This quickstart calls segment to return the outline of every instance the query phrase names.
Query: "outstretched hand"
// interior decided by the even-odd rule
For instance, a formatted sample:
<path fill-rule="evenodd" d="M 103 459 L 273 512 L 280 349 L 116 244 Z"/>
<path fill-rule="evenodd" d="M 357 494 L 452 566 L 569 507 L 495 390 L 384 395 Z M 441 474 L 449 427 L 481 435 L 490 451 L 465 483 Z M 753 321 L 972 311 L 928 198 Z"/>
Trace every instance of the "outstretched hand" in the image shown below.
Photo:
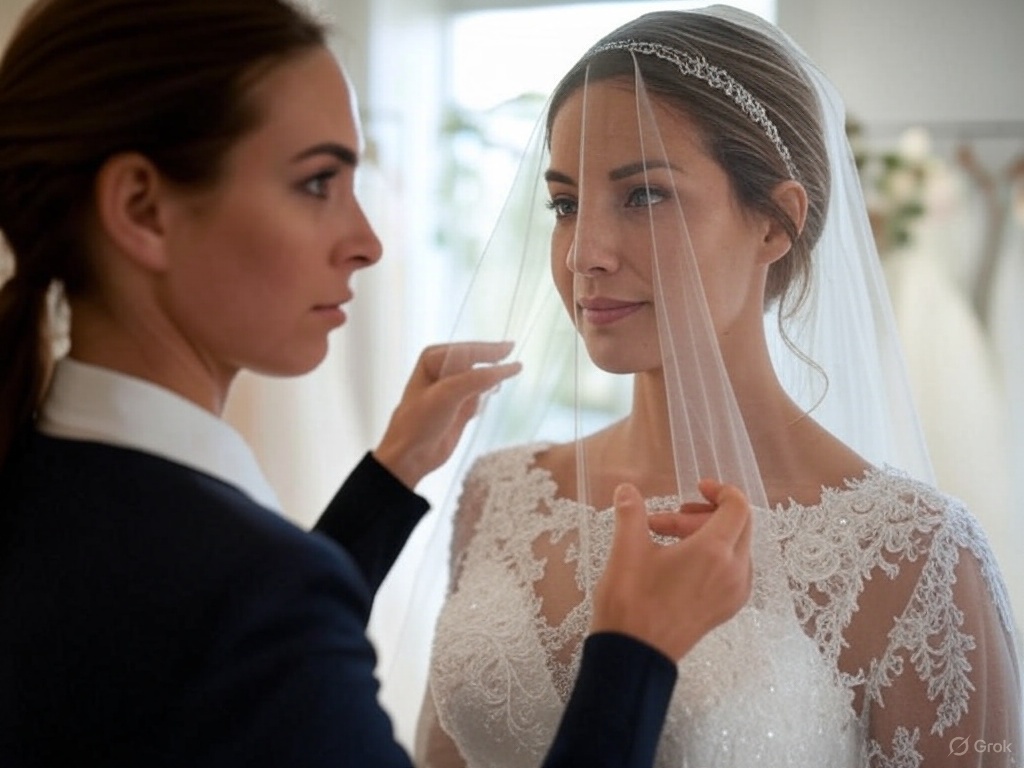
<path fill-rule="evenodd" d="M 667 546 L 651 541 L 647 511 L 637 487 L 625 483 L 616 489 L 615 500 L 616 517 L 615 534 L 607 566 L 596 588 L 591 632 L 614 631 L 637 637 L 677 662 L 710 630 L 732 617 L 748 599 L 752 585 L 750 505 L 743 494 L 736 488 L 705 479 L 699 486 L 708 502 L 668 515 L 659 515 L 656 532 L 686 537 Z"/>
<path fill-rule="evenodd" d="M 376 459 L 409 488 L 413 489 L 425 475 L 442 465 L 451 456 L 468 422 L 476 413 L 482 396 L 506 379 L 521 371 L 521 363 L 500 363 L 512 349 L 511 342 L 463 342 L 426 347 L 421 354 L 379 445 L 373 452 Z"/>

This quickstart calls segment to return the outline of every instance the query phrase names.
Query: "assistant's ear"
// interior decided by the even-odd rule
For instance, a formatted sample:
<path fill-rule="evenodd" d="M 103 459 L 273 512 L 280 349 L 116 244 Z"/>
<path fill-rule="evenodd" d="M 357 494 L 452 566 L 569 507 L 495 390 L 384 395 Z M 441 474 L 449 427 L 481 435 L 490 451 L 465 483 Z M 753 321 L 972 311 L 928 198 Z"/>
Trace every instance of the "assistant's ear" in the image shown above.
<path fill-rule="evenodd" d="M 793 223 L 797 234 L 801 233 L 806 219 L 808 202 L 806 191 L 800 183 L 794 180 L 787 180 L 777 185 L 772 194 L 772 198 L 777 208 Z M 766 227 L 761 251 L 764 263 L 771 263 L 785 256 L 792 247 L 792 239 L 790 233 L 780 222 L 770 217 L 766 217 Z"/>
<path fill-rule="evenodd" d="M 163 209 L 166 182 L 150 160 L 138 153 L 121 153 L 110 158 L 104 163 L 96 177 L 95 188 L 97 214 L 101 231 L 123 254 L 144 268 L 160 271 L 165 267 L 165 232 Z"/>

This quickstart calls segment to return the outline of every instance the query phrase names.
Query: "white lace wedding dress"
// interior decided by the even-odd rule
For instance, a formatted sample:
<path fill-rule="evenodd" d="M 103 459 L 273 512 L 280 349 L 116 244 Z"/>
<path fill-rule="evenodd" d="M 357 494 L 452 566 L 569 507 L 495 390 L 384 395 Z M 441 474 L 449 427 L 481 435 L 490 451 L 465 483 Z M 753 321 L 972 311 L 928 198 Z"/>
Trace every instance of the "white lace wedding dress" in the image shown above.
<path fill-rule="evenodd" d="M 1005 717 L 1019 717 L 1005 701 L 1015 689 L 1016 661 L 1008 648 L 1011 620 L 1006 594 L 982 531 L 961 504 L 895 471 L 873 470 L 846 488 L 825 490 L 819 506 L 788 505 L 768 514 L 773 537 L 780 543 L 800 624 L 748 608 L 704 639 L 684 660 L 657 756 L 658 768 L 733 766 L 897 766 L 907 768 L 924 764 L 927 755 L 950 755 L 949 740 L 968 726 L 975 740 L 990 732 L 969 717 L 987 702 Z M 612 510 L 595 511 L 556 496 L 555 482 L 534 460 L 539 444 L 502 451 L 480 458 L 466 479 L 455 527 L 452 588 L 438 622 L 418 751 L 428 766 L 466 765 L 484 768 L 524 768 L 539 765 L 570 691 L 590 613 L 590 592 L 607 556 L 613 525 Z M 1004 675 L 1006 687 L 989 683 L 983 694 L 978 683 L 995 670 Z M 672 499 L 649 500 L 649 508 L 670 508 Z M 448 757 L 429 742 L 445 740 Z"/>

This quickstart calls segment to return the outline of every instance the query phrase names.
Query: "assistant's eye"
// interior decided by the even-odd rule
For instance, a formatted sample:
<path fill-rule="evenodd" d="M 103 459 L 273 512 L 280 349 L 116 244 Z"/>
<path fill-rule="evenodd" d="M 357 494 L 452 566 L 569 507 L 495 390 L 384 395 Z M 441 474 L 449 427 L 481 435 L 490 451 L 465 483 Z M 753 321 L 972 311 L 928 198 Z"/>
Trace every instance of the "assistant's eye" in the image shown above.
<path fill-rule="evenodd" d="M 546 203 L 546 207 L 554 212 L 556 219 L 561 219 L 575 214 L 577 210 L 577 202 L 571 198 L 563 196 L 559 196 L 553 198 Z"/>
<path fill-rule="evenodd" d="M 658 204 L 666 199 L 667 195 L 662 191 L 654 187 L 644 186 L 635 189 L 631 191 L 627 199 L 627 207 L 646 207 Z"/>
<path fill-rule="evenodd" d="M 302 191 L 315 197 L 322 199 L 327 199 L 330 195 L 330 183 L 338 174 L 337 170 L 332 169 L 323 171 L 303 181 L 301 184 Z"/>

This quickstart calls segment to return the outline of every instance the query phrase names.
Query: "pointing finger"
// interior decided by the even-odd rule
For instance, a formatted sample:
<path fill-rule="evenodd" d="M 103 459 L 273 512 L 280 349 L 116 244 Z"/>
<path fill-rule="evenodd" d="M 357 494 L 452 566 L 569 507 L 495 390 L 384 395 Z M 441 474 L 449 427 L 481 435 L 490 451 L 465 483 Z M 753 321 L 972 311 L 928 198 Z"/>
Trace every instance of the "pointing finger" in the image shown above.
<path fill-rule="evenodd" d="M 625 558 L 627 562 L 633 562 L 638 557 L 642 557 L 642 547 L 650 543 L 646 522 L 646 509 L 640 491 L 632 484 L 624 483 L 615 488 L 614 503 L 616 516 L 614 537 L 609 558 L 609 564 Z"/>

